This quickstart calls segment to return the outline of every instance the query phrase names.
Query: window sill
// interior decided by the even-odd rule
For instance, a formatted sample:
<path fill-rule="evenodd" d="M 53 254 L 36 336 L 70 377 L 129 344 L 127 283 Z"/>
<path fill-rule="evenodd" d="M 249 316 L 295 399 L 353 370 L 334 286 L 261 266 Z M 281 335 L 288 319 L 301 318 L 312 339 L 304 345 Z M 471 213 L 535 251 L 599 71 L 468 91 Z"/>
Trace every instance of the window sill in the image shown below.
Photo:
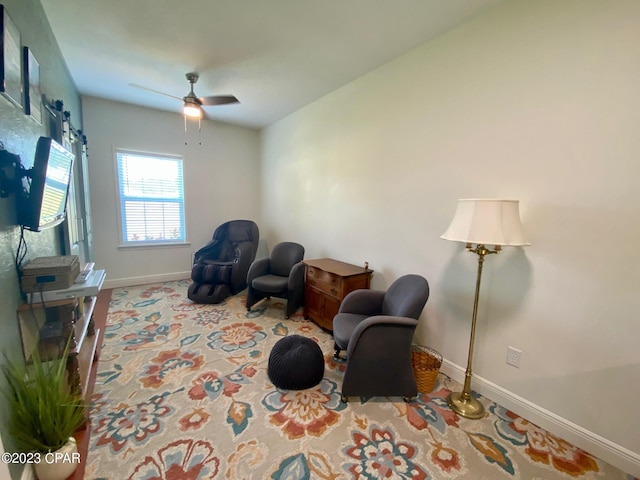
<path fill-rule="evenodd" d="M 181 248 L 188 247 L 192 244 L 189 242 L 174 242 L 152 243 L 141 243 L 135 244 L 121 244 L 116 247 L 120 250 L 133 249 L 140 249 L 173 248 Z"/>

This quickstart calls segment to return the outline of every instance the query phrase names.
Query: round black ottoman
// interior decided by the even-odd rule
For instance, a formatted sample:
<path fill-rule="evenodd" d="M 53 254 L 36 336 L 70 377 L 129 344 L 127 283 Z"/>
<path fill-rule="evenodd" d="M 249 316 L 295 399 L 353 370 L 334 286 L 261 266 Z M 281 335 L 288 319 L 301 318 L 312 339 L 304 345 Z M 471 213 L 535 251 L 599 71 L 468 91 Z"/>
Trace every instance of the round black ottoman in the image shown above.
<path fill-rule="evenodd" d="M 274 346 L 270 354 L 268 362 L 268 377 L 276 387 L 289 390 L 300 390 L 312 387 L 320 383 L 324 375 L 324 357 L 321 349 L 315 341 L 300 335 L 290 335 L 279 340 Z"/>

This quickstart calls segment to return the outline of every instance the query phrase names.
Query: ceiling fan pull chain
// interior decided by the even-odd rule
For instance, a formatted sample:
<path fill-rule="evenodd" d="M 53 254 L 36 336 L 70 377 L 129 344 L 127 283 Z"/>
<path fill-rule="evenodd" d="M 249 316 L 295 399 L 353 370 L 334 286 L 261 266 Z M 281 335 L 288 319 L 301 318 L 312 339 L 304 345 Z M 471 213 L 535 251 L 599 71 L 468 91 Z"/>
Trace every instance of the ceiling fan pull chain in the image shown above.
<path fill-rule="evenodd" d="M 198 117 L 198 145 L 202 146 L 201 135 L 201 131 L 202 119 Z M 187 118 L 185 115 L 184 119 L 185 125 L 185 145 L 188 145 L 187 135 L 188 131 L 187 126 Z"/>

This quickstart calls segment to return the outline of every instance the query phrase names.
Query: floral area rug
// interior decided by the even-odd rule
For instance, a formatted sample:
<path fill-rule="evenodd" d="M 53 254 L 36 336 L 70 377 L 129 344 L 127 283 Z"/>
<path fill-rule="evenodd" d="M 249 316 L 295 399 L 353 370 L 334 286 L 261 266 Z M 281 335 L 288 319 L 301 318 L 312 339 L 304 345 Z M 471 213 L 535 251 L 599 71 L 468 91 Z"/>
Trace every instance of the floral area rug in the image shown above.
<path fill-rule="evenodd" d="M 333 360 L 333 338 L 299 313 L 285 321 L 282 301 L 273 299 L 258 304 L 247 314 L 243 292 L 219 305 L 197 305 L 186 298 L 189 281 L 181 281 L 113 290 L 91 409 L 91 433 L 85 479 L 195 480 L 200 479 L 462 479 L 629 479 L 625 474 L 482 397 L 488 413 L 481 421 L 461 418 L 447 406 L 446 398 L 451 389 L 460 390 L 460 385 L 441 374 L 433 393 L 421 395 L 410 403 L 391 398 L 353 399 L 347 405 L 339 398 L 345 364 Z M 318 386 L 300 391 L 278 390 L 267 377 L 268 356 L 274 344 L 285 335 L 301 334 L 318 342 L 325 356 L 325 375 Z"/>

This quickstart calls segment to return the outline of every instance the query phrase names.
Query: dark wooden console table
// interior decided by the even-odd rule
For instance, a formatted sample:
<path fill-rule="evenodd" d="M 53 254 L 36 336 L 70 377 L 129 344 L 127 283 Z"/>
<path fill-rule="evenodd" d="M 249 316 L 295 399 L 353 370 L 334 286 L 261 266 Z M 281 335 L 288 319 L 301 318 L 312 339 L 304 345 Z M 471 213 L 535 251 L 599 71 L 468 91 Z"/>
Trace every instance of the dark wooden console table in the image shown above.
<path fill-rule="evenodd" d="M 332 332 L 332 324 L 333 318 L 338 312 L 341 302 L 347 294 L 356 289 L 366 289 L 370 287 L 370 281 L 373 270 L 328 258 L 305 260 L 306 268 L 306 278 L 304 312 L 305 318 L 310 318 L 321 327 Z"/>

